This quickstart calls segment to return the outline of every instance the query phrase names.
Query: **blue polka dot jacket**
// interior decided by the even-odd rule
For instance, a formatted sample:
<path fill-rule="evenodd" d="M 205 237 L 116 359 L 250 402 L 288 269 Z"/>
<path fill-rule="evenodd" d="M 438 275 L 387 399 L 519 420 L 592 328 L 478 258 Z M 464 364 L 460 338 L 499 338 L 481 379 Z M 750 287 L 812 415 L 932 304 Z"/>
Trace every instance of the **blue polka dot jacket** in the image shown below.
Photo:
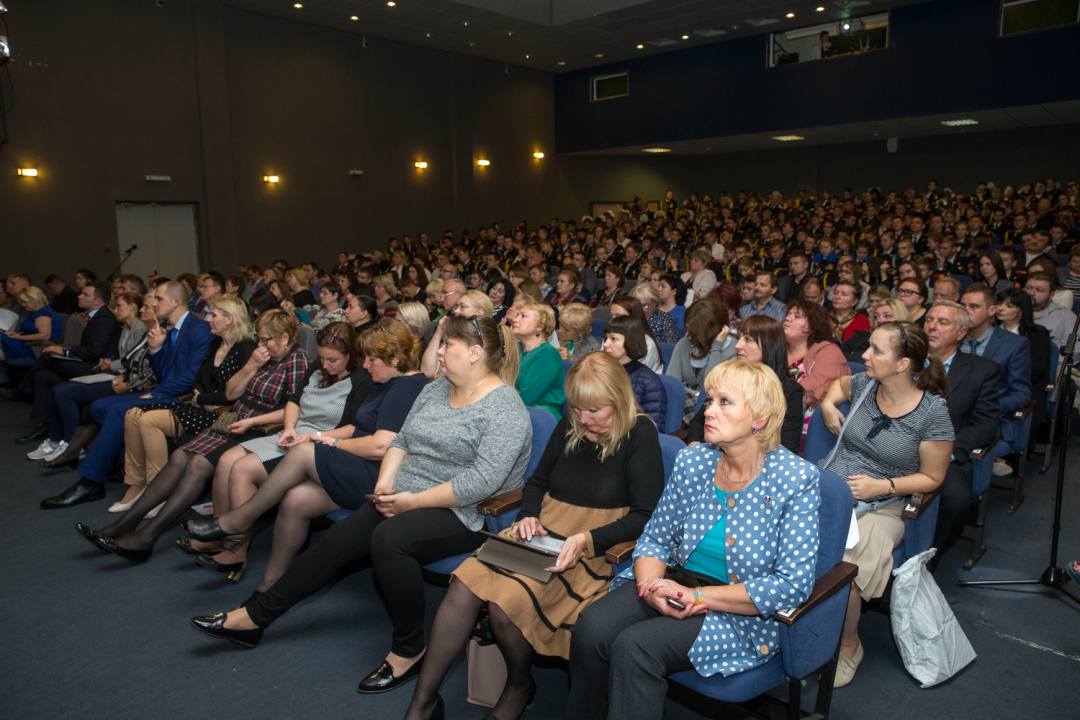
<path fill-rule="evenodd" d="M 661 499 L 636 546 L 632 559 L 654 557 L 668 564 L 683 566 L 710 529 L 726 514 L 725 555 L 730 584 L 744 583 L 748 594 L 757 609 L 757 617 L 709 611 L 688 656 L 696 670 L 705 678 L 718 673 L 727 677 L 764 664 L 779 650 L 777 621 L 771 617 L 775 611 L 796 607 L 808 598 L 814 583 L 818 547 L 819 469 L 780 446 L 766 455 L 764 472 L 748 489 L 727 496 L 726 504 L 718 500 L 714 489 L 715 472 L 722 454 L 714 445 L 704 443 L 679 452 Z M 614 579 L 611 590 L 634 578 L 632 565 Z"/>

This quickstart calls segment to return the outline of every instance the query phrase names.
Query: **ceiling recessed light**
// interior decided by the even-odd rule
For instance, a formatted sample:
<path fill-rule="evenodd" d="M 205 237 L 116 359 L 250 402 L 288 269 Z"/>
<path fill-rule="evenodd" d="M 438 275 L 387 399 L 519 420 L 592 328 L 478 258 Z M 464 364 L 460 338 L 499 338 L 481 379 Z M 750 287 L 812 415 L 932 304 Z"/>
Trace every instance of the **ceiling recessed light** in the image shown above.
<path fill-rule="evenodd" d="M 816 8 L 817 13 L 818 12 L 822 12 L 825 11 L 825 7 L 821 6 L 820 6 Z"/>
<path fill-rule="evenodd" d="M 480 159 L 476 162 L 479 166 L 483 166 L 485 167 L 490 165 L 490 161 L 485 159 Z"/>
<path fill-rule="evenodd" d="M 531 55 L 527 54 L 525 56 L 527 60 L 528 58 L 529 60 L 530 56 Z"/>
<path fill-rule="evenodd" d="M 469 21 L 462 21 L 463 26 L 467 26 L 469 25 Z"/>
<path fill-rule="evenodd" d="M 943 126 L 953 127 L 960 126 L 975 125 L 979 124 L 977 120 L 971 119 L 957 119 L 959 120 L 942 121 Z"/>
<path fill-rule="evenodd" d="M 396 6 L 396 2 L 390 1 L 388 3 L 387 1 L 387 6 L 392 8 Z"/>
<path fill-rule="evenodd" d="M 20 168 L 16 171 L 19 176 L 30 177 L 38 177 L 38 170 L 34 168 Z"/>
<path fill-rule="evenodd" d="M 426 169 L 428 165 L 427 162 L 423 161 L 418 161 L 414 162 L 414 167 L 418 169 Z"/>
<path fill-rule="evenodd" d="M 566 64 L 565 61 L 559 61 L 556 65 L 563 66 Z"/>
<path fill-rule="evenodd" d="M 507 34 L 507 36 L 512 36 L 513 34 L 513 32 L 512 31 L 508 31 Z"/>
<path fill-rule="evenodd" d="M 803 136 L 793 135 L 784 135 L 780 136 L 774 136 L 772 139 L 783 142 L 804 140 L 805 138 Z"/>
<path fill-rule="evenodd" d="M 689 39 L 689 35 L 682 35 L 681 37 L 683 40 L 687 40 Z"/>
<path fill-rule="evenodd" d="M 271 183 L 278 183 L 280 179 L 278 175 L 264 175 L 264 182 Z"/>
<path fill-rule="evenodd" d="M 533 153 L 534 158 L 539 159 L 545 158 L 544 157 L 544 153 L 539 151 Z"/>
<path fill-rule="evenodd" d="M 604 54 L 602 53 L 599 53 L 595 54 L 596 59 L 597 58 L 601 58 L 604 57 Z"/>
<path fill-rule="evenodd" d="M 430 38 L 432 37 L 432 33 L 427 33 L 426 32 L 425 37 Z"/>
<path fill-rule="evenodd" d="M 643 149 L 643 152 L 652 153 L 664 153 L 671 152 L 671 148 L 665 148 L 657 147 L 655 148 L 647 148 Z"/>
<path fill-rule="evenodd" d="M 786 17 L 790 19 L 795 17 L 795 14 L 792 12 L 790 12 L 786 14 Z"/>
<path fill-rule="evenodd" d="M 643 44 L 639 44 L 635 47 L 638 49 L 644 49 L 644 45 Z"/>
<path fill-rule="evenodd" d="M 358 16 L 353 15 L 353 16 L 350 17 L 350 20 L 354 21 L 358 21 L 359 20 Z"/>
<path fill-rule="evenodd" d="M 303 7 L 304 6 L 300 3 L 294 3 L 293 7 L 296 9 L 302 9 Z"/>

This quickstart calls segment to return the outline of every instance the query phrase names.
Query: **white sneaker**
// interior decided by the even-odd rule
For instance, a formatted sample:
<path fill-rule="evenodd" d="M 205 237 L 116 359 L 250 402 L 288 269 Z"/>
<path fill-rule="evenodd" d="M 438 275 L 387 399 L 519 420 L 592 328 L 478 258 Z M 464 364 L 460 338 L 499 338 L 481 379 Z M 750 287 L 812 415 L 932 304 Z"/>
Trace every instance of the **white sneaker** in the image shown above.
<path fill-rule="evenodd" d="M 65 441 L 61 441 L 59 444 L 55 445 L 55 450 L 44 458 L 45 461 L 50 462 L 54 460 L 64 453 L 68 447 L 69 443 Z"/>
<path fill-rule="evenodd" d="M 996 458 L 992 471 L 993 476 L 1003 477 L 1008 476 L 1013 474 L 1013 468 L 1000 458 Z"/>
<path fill-rule="evenodd" d="M 40 460 L 45 458 L 54 452 L 58 446 L 48 439 L 46 439 L 33 451 L 27 454 L 27 458 L 31 460 Z M 66 444 L 61 441 L 66 446 Z"/>

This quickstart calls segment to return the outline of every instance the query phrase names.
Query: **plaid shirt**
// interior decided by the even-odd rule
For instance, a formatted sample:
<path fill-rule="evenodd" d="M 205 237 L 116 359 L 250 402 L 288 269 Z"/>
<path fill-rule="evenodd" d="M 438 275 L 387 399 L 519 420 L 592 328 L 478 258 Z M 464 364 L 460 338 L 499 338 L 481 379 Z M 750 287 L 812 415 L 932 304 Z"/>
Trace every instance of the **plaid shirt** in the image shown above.
<path fill-rule="evenodd" d="M 276 363 L 271 361 L 262 366 L 248 383 L 244 395 L 233 405 L 233 411 L 237 412 L 240 420 L 270 413 L 284 408 L 288 400 L 295 392 L 304 378 L 309 362 L 305 352 L 298 347 L 292 350 L 286 357 Z M 203 455 L 213 452 L 237 436 L 224 435 L 207 428 L 182 446 L 183 450 Z"/>

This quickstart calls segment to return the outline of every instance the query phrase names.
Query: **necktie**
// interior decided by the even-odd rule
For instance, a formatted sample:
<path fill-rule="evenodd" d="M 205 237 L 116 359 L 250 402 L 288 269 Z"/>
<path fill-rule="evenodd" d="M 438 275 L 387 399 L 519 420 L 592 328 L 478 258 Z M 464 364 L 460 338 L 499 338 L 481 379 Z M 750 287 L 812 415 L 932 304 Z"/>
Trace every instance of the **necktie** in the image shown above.
<path fill-rule="evenodd" d="M 175 346 L 178 334 L 178 329 L 174 327 L 170 333 L 170 340 L 173 346 Z"/>

